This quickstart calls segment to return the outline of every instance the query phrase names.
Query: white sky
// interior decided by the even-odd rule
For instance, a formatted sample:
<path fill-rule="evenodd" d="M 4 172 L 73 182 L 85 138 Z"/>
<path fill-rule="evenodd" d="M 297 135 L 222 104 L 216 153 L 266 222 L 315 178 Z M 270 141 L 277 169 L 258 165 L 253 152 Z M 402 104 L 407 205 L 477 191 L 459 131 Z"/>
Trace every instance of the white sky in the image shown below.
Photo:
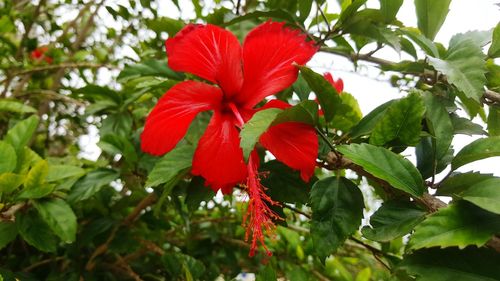
<path fill-rule="evenodd" d="M 391 87 L 387 80 L 388 76 L 381 76 L 378 69 L 366 65 L 361 67 L 355 72 L 352 64 L 346 59 L 334 55 L 318 54 L 310 61 L 309 65 L 319 72 L 331 71 L 335 78 L 340 77 L 344 80 L 345 90 L 357 98 L 363 114 L 369 113 L 372 109 L 389 100 L 401 97 L 405 93 L 400 93 L 398 89 Z M 474 30 L 486 30 L 495 26 L 500 19 L 500 7 L 496 5 L 500 0 L 452 0 L 450 11 L 445 22 L 435 40 L 445 45 L 454 34 Z M 500 164 L 499 158 L 495 157 L 475 162 L 460 168 L 459 171 L 479 170 L 483 172 L 493 173 L 500 175 L 499 169 L 495 166 Z M 95 145 L 98 141 L 97 130 L 93 130 L 88 136 L 84 136 L 80 142 L 83 152 L 83 156 L 87 158 L 96 159 L 100 153 L 100 149 Z M 416 19 L 413 0 L 405 0 L 397 16 L 406 26 L 416 27 Z M 179 17 L 179 12 L 171 1 L 160 1 L 159 14 L 176 18 Z M 190 1 L 181 1 L 181 18 L 186 20 L 194 18 L 194 9 Z M 462 147 L 478 137 L 458 135 L 453 142 L 456 152 Z M 391 50 L 381 50 L 375 56 L 395 61 L 401 60 L 400 55 Z M 328 12 L 336 13 L 339 9 L 336 0 L 328 0 Z M 369 7 L 378 7 L 378 0 L 368 0 Z M 214 3 L 210 1 L 204 1 L 207 3 L 204 10 L 210 9 Z M 126 1 L 118 0 L 113 2 L 127 5 Z M 412 154 L 411 150 L 404 153 Z M 415 159 L 411 155 L 409 159 Z"/>

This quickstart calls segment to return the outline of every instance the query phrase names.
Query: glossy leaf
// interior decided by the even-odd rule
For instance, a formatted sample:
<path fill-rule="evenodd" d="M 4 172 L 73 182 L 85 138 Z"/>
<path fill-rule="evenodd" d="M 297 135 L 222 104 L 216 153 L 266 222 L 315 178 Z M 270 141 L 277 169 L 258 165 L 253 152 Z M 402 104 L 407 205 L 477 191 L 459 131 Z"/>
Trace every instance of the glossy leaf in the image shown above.
<path fill-rule="evenodd" d="M 421 122 L 426 109 L 423 101 L 420 95 L 416 92 L 413 92 L 405 98 L 404 98 L 391 104 L 381 119 L 377 123 L 374 128 L 370 137 L 370 144 L 381 146 L 391 141 L 396 140 L 400 141 L 402 144 L 410 146 L 414 145 L 420 140 Z"/>
<path fill-rule="evenodd" d="M 492 236 L 500 231 L 500 215 L 490 213 L 467 202 L 460 201 L 445 208 L 440 209 L 417 226 L 414 233 L 411 237 L 409 243 L 410 249 L 415 249 L 435 247 L 442 247 L 442 248 L 455 246 L 462 248 L 471 245 L 479 247 L 483 246 Z"/>
<path fill-rule="evenodd" d="M 475 184 L 469 187 L 460 194 L 460 197 L 465 200 L 471 202 L 476 205 L 486 210 L 500 215 L 500 178 L 491 178 Z"/>
<path fill-rule="evenodd" d="M 363 196 L 358 187 L 348 179 L 344 178 L 329 177 L 318 181 L 313 185 L 310 198 L 313 215 L 312 214 L 311 234 L 316 254 L 323 258 L 329 255 L 333 252 L 351 235 L 357 230 L 361 222 L 364 207 Z"/>
<path fill-rule="evenodd" d="M 16 224 L 11 222 L 6 221 L 2 221 L 1 223 L 0 221 L 0 249 L 2 249 L 7 245 L 13 240 L 14 240 L 17 235 L 17 231 Z"/>
<path fill-rule="evenodd" d="M 478 172 L 470 172 L 466 173 L 463 173 L 451 176 L 445 179 L 440 185 L 436 192 L 436 195 L 457 195 L 465 190 L 474 184 L 478 184 L 483 181 L 493 178 L 493 174 L 482 174 Z"/>
<path fill-rule="evenodd" d="M 276 108 L 271 108 L 262 110 L 254 114 L 250 120 L 245 124 L 240 132 L 240 146 L 242 149 L 245 160 L 248 160 L 248 158 L 262 134 L 269 128 L 276 117 L 283 110 Z"/>
<path fill-rule="evenodd" d="M 489 112 L 487 121 L 488 127 L 488 132 L 490 136 L 500 136 L 500 106 L 491 105 L 489 108 Z"/>
<path fill-rule="evenodd" d="M 18 101 L 14 100 L 2 99 L 4 100 L 0 100 L 0 112 L 4 111 L 8 112 L 21 113 L 35 113 L 36 109 L 28 105 L 26 105 Z"/>
<path fill-rule="evenodd" d="M 21 213 L 16 216 L 16 225 L 19 233 L 26 242 L 41 251 L 46 252 L 55 252 L 57 245 L 57 237 L 53 234 L 51 230 L 47 225 L 35 211 L 32 210 L 25 213 Z"/>
<path fill-rule="evenodd" d="M 417 207 L 412 202 L 392 201 L 387 201 L 370 217 L 370 223 L 371 227 L 365 226 L 362 230 L 363 236 L 371 240 L 382 242 L 389 242 L 408 233 L 419 223 L 423 220 L 426 213 L 425 211 Z"/>
<path fill-rule="evenodd" d="M 0 173 L 13 172 L 17 165 L 17 159 L 16 152 L 13 146 L 12 146 L 8 143 L 4 141 L 0 141 Z"/>
<path fill-rule="evenodd" d="M 73 187 L 68 195 L 67 199 L 71 202 L 81 201 L 89 198 L 101 190 L 101 188 L 107 185 L 118 177 L 118 173 L 114 170 L 101 168 L 90 172 L 82 178 L 77 181 Z"/>
<path fill-rule="evenodd" d="M 328 123 L 332 120 L 335 115 L 340 115 L 344 112 L 346 112 L 349 110 L 346 110 L 347 105 L 343 105 L 343 103 L 338 93 L 334 87 L 321 75 L 304 66 L 296 66 L 299 68 L 303 78 L 308 84 L 311 89 L 315 93 L 323 111 L 325 119 Z"/>
<path fill-rule="evenodd" d="M 496 58 L 500 57 L 500 23 L 494 28 L 493 33 L 493 35 L 492 42 L 488 50 L 488 56 L 492 58 Z"/>
<path fill-rule="evenodd" d="M 83 176 L 85 174 L 85 170 L 83 168 L 75 166 L 67 165 L 49 165 L 48 170 L 47 176 L 46 178 L 47 182 L 51 182 L 58 181 L 64 179 Z"/>
<path fill-rule="evenodd" d="M 451 280 L 472 281 L 492 281 L 497 280 L 500 275 L 500 268 L 496 265 L 500 264 L 500 255 L 492 250 L 485 248 L 478 249 L 472 247 L 461 250 L 454 248 L 441 249 L 435 248 L 420 250 L 406 256 L 398 268 L 405 270 L 412 275 L 418 276 L 416 281 L 447 281 Z"/>
<path fill-rule="evenodd" d="M 5 137 L 5 141 L 8 142 L 18 151 L 23 147 L 28 144 L 38 125 L 39 120 L 38 116 L 34 115 L 19 122 L 8 131 Z"/>
<path fill-rule="evenodd" d="M 427 38 L 433 40 L 436 35 L 444 22 L 449 11 L 449 7 L 451 0 L 415 0 L 415 4 L 416 10 L 418 27 Z"/>
<path fill-rule="evenodd" d="M 153 169 L 149 174 L 147 179 L 146 186 L 156 186 L 170 181 L 176 177 L 184 171 L 191 167 L 193 155 L 196 148 L 190 145 L 183 145 L 177 147 L 162 157 L 158 160 Z"/>
<path fill-rule="evenodd" d="M 31 169 L 27 175 L 24 184 L 25 189 L 34 189 L 36 188 L 43 183 L 44 183 L 48 174 L 48 170 L 49 168 L 48 164 L 46 160 L 42 160 L 42 161 L 37 162 Z"/>
<path fill-rule="evenodd" d="M 386 181 L 393 187 L 415 196 L 421 196 L 424 191 L 423 180 L 421 175 L 411 162 L 401 156 L 394 153 L 384 148 L 366 144 L 352 144 L 337 147 L 337 150 L 343 154 L 344 156 L 363 168 L 366 171 L 376 177 Z"/>
<path fill-rule="evenodd" d="M 298 171 L 294 171 L 284 164 L 276 160 L 273 160 L 262 164 L 260 170 L 266 173 L 269 173 L 269 175 L 261 179 L 261 184 L 267 188 L 266 192 L 274 201 L 298 204 L 307 204 L 309 201 L 309 193 L 316 178 L 311 179 L 307 184 L 302 180 Z"/>
<path fill-rule="evenodd" d="M 35 207 L 43 220 L 62 241 L 66 243 L 70 243 L 75 241 L 77 228 L 77 220 L 75 215 L 73 211 L 69 205 L 63 200 L 58 198 L 54 198 L 52 199 L 39 201 L 34 204 Z"/>
<path fill-rule="evenodd" d="M 347 110 L 344 114 L 340 115 L 340 114 L 334 116 L 331 122 L 335 128 L 345 132 L 349 131 L 354 125 L 358 124 L 362 117 L 362 113 L 358 103 L 356 99 L 350 94 L 344 91 L 340 96 L 343 105 L 351 109 L 352 110 Z"/>
<path fill-rule="evenodd" d="M 488 134 L 484 131 L 482 126 L 469 120 L 469 119 L 457 116 L 456 114 L 452 114 L 451 116 L 451 120 L 453 125 L 454 130 L 454 134 L 462 134 L 471 136 L 474 135 L 486 135 Z"/>
<path fill-rule="evenodd" d="M 446 109 L 443 105 L 441 100 L 435 96 L 430 93 L 426 92 L 424 95 L 424 100 L 426 108 L 426 114 L 425 114 L 427 122 L 430 132 L 433 137 L 433 145 L 435 148 L 435 152 L 434 159 L 440 159 L 446 155 L 448 151 L 452 141 L 453 137 L 453 130 L 454 130 L 452 122 Z"/>
<path fill-rule="evenodd" d="M 24 182 L 24 178 L 23 176 L 12 173 L 4 173 L 0 174 L 0 194 L 9 194 L 13 192 L 16 189 Z"/>
<path fill-rule="evenodd" d="M 460 150 L 452 161 L 452 170 L 455 170 L 460 167 L 466 164 L 489 157 L 500 156 L 500 137 L 498 136 L 496 137 L 491 137 L 479 139 L 471 143 Z"/>
<path fill-rule="evenodd" d="M 349 135 L 354 139 L 371 133 L 378 122 L 384 115 L 387 110 L 394 102 L 394 100 L 385 103 L 372 110 L 369 114 L 362 118 L 358 124 L 351 128 Z"/>
<path fill-rule="evenodd" d="M 483 88 L 486 83 L 485 75 L 486 71 L 484 56 L 481 49 L 473 40 L 466 38 L 463 40 L 459 40 L 452 38 L 450 41 L 450 46 L 443 59 L 439 59 L 432 57 L 428 57 L 429 62 L 434 68 L 447 76 L 448 81 L 454 85 L 467 96 L 466 97 L 475 101 L 478 103 L 484 92 Z"/>
<path fill-rule="evenodd" d="M 403 3 L 403 0 L 380 0 L 380 10 L 386 22 L 390 22 L 396 18 L 396 14 L 397 14 L 400 8 Z"/>

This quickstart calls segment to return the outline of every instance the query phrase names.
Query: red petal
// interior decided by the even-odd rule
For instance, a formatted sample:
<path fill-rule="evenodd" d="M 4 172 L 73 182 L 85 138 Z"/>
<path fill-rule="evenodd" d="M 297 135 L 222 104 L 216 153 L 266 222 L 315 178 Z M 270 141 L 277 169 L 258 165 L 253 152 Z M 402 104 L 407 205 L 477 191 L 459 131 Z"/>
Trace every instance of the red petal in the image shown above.
<path fill-rule="evenodd" d="M 343 90 L 344 85 L 343 84 L 343 80 L 340 78 L 336 80 L 334 80 L 332 74 L 328 72 L 326 72 L 325 74 L 324 72 L 324 77 L 337 91 L 340 94 Z"/>
<path fill-rule="evenodd" d="M 186 81 L 178 84 L 173 87 L 162 96 L 147 118 L 143 132 L 141 136 L 141 147 L 143 151 L 155 155 L 161 155 L 166 153 L 173 149 L 178 142 L 185 134 L 191 122 L 199 112 L 208 110 L 218 108 L 222 99 L 222 94 L 219 88 L 204 83 L 192 81 Z"/>
<path fill-rule="evenodd" d="M 227 194 L 235 184 L 243 182 L 247 176 L 246 167 L 243 158 L 243 153 L 240 144 L 239 133 L 234 124 L 233 116 L 216 111 L 214 114 L 204 134 L 199 141 L 197 149 L 194 155 L 192 171 L 193 175 L 201 175 L 215 192 L 220 189 Z"/>
<path fill-rule="evenodd" d="M 301 177 L 304 181 L 308 181 L 314 172 L 318 150 L 318 141 L 315 129 L 311 126 L 306 124 L 295 122 L 288 122 L 273 126 L 265 133 L 260 138 L 260 143 L 274 155 L 277 159 L 293 169 L 300 171 Z"/>
<path fill-rule="evenodd" d="M 317 50 L 312 41 L 306 41 L 306 35 L 299 31 L 284 27 L 284 23 L 268 21 L 252 30 L 246 38 L 243 47 L 243 65 L 244 81 L 242 92 L 237 98 L 241 104 L 247 107 L 253 107 L 265 97 L 275 94 L 291 85 L 296 79 L 298 74 L 298 70 L 293 64 L 294 62 L 300 65 L 304 64 L 315 54 Z"/>
<path fill-rule="evenodd" d="M 226 96 L 231 96 L 238 92 L 241 88 L 243 78 L 241 66 L 241 47 L 239 41 L 232 33 L 214 25 L 210 25 L 190 24 L 185 27 L 174 37 L 166 40 L 166 49 L 168 57 L 168 63 L 171 68 L 177 71 L 182 71 L 191 73 L 220 85 Z"/>

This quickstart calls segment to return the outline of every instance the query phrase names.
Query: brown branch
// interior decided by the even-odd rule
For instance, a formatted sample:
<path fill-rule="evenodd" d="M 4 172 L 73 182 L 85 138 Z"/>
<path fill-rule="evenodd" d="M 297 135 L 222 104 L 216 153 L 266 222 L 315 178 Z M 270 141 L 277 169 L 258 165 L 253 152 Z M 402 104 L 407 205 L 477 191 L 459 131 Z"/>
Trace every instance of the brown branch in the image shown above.
<path fill-rule="evenodd" d="M 484 94 L 483 97 L 483 98 L 491 103 L 493 103 L 500 104 L 500 93 L 498 93 L 494 91 L 487 89 L 486 89 Z"/>
<path fill-rule="evenodd" d="M 79 62 L 77 63 L 65 63 L 52 65 L 48 65 L 37 67 L 30 69 L 16 71 L 11 74 L 11 76 L 18 76 L 35 73 L 38 72 L 50 70 L 56 70 L 72 68 L 101 68 L 99 67 L 115 68 L 114 66 L 103 64 L 88 62 Z"/>
<path fill-rule="evenodd" d="M 55 262 L 66 259 L 66 257 L 54 257 L 56 258 L 51 258 L 39 261 L 39 262 L 34 263 L 27 267 L 22 270 L 24 272 L 28 272 L 40 266 L 53 262 Z"/>
<path fill-rule="evenodd" d="M 129 215 L 123 220 L 121 224 L 115 226 L 112 230 L 107 240 L 102 244 L 95 249 L 85 266 L 85 270 L 89 271 L 93 270 L 96 264 L 94 260 L 99 256 L 105 253 L 108 249 L 111 242 L 113 241 L 120 226 L 128 226 L 132 224 L 140 215 L 143 210 L 147 207 L 153 204 L 157 199 L 156 193 L 150 193 L 149 195 L 142 199 L 139 203 Z"/>

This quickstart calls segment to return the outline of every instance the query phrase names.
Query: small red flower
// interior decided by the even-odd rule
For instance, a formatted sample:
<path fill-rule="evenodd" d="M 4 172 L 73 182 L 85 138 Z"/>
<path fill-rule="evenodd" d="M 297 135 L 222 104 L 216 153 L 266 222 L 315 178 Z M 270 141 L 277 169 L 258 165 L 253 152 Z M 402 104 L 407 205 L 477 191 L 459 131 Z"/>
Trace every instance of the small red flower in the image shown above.
<path fill-rule="evenodd" d="M 51 57 L 46 54 L 47 53 L 49 49 L 48 46 L 42 46 L 37 48 L 31 52 L 31 58 L 34 60 L 39 62 L 43 60 L 44 61 L 49 64 L 51 64 L 53 60 Z"/>
<path fill-rule="evenodd" d="M 327 72 L 325 73 L 324 74 L 324 78 L 336 89 L 339 94 L 342 92 L 344 87 L 343 80 L 340 78 L 336 80 L 334 80 L 332 74 L 328 72 Z"/>
<path fill-rule="evenodd" d="M 283 108 L 291 106 L 284 102 L 272 101 L 259 109 L 253 108 L 263 99 L 288 87 L 297 79 L 298 71 L 292 63 L 305 64 L 318 50 L 311 42 L 306 41 L 306 36 L 298 31 L 285 27 L 283 23 L 268 21 L 252 30 L 247 36 L 242 47 L 233 33 L 213 25 L 191 24 L 182 29 L 176 36 L 167 40 L 166 45 L 169 66 L 174 70 L 192 73 L 217 85 L 194 81 L 187 81 L 179 83 L 170 89 L 159 101 L 147 118 L 141 138 L 142 151 L 155 155 L 161 155 L 171 151 L 185 134 L 191 122 L 199 112 L 213 110 L 213 115 L 204 134 L 199 141 L 193 160 L 192 174 L 202 176 L 212 189 L 229 193 L 236 184 L 246 185 L 249 201 L 246 223 L 248 236 L 252 232 L 252 242 L 250 256 L 254 254 L 258 240 L 265 248 L 263 233 L 272 229 L 274 225 L 272 219 L 278 217 L 269 209 L 269 205 L 276 204 L 265 193 L 258 175 L 259 160 L 254 150 L 247 164 L 245 164 L 239 138 L 239 130 L 258 110 L 271 107 Z M 306 181 L 313 175 L 316 162 L 318 145 L 316 133 L 313 127 L 298 122 L 289 122 L 271 127 L 260 139 L 260 143 L 273 154 L 276 158 L 292 168 L 300 171 L 302 179 Z"/>

